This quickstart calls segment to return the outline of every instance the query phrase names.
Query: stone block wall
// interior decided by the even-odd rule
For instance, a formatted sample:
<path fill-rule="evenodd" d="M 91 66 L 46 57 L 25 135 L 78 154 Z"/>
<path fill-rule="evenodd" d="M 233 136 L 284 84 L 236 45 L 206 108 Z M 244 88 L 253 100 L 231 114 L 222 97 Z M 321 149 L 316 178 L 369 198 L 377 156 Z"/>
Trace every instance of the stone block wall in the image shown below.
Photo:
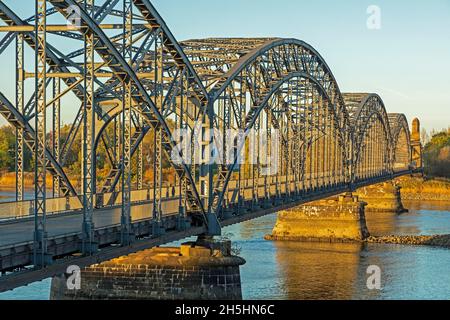
<path fill-rule="evenodd" d="M 219 299 L 234 300 L 242 300 L 242 295 L 239 266 L 246 262 L 242 258 L 231 256 L 181 256 L 179 248 L 156 248 L 89 267 L 82 270 L 81 275 L 81 290 L 67 290 L 66 275 L 55 277 L 52 282 L 51 299 L 55 300 L 78 299 L 129 299 L 144 300 L 148 299 L 165 300 L 215 300 Z"/>

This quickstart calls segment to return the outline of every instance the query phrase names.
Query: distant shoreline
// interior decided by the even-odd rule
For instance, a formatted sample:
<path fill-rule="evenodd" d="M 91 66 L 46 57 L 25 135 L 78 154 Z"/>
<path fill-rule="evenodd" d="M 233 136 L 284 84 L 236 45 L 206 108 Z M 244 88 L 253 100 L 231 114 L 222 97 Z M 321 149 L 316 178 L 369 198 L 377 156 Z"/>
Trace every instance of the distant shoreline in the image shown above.
<path fill-rule="evenodd" d="M 402 200 L 434 201 L 450 201 L 450 181 L 444 179 L 438 178 L 434 178 L 426 179 L 418 177 L 413 177 L 404 176 L 395 180 L 401 188 L 401 194 Z"/>

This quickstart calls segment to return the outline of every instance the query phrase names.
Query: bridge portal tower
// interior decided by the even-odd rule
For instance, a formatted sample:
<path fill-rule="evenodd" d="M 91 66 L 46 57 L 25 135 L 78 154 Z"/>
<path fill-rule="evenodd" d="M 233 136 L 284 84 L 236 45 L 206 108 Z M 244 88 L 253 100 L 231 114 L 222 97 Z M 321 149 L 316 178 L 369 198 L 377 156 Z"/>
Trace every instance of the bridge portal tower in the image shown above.
<path fill-rule="evenodd" d="M 420 120 L 416 117 L 412 122 L 411 149 L 412 147 L 411 155 L 412 153 L 412 163 L 415 164 L 416 168 L 422 168 L 423 166 L 423 162 L 422 149 L 423 149 L 420 136 Z"/>

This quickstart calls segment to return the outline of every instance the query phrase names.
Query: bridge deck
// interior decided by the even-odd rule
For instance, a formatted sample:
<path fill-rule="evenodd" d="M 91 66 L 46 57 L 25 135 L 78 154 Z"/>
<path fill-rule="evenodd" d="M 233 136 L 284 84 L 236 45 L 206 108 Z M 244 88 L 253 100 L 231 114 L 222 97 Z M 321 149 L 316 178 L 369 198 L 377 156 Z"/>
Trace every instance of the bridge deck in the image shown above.
<path fill-rule="evenodd" d="M 10 245 L 33 241 L 34 221 L 30 219 L 24 219 L 0 224 L 0 248 Z M 52 216 L 47 219 L 47 231 L 50 238 L 79 232 L 83 217 L 80 211 L 75 211 L 71 213 Z M 96 210 L 93 217 L 95 226 L 99 229 L 120 224 L 121 208 L 108 208 Z M 134 205 L 131 210 L 132 218 L 133 221 L 148 219 L 151 215 L 153 206 L 151 203 Z M 178 200 L 167 201 L 168 207 L 173 207 L 173 209 L 165 213 L 169 215 L 175 214 L 178 208 Z"/>

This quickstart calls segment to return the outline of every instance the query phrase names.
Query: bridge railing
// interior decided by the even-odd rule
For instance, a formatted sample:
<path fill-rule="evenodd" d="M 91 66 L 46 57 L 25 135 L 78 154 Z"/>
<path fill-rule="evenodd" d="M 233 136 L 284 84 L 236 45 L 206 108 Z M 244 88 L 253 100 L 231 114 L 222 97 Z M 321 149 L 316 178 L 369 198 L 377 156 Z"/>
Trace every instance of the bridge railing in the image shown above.
<path fill-rule="evenodd" d="M 279 194 L 292 193 L 296 191 L 306 191 L 326 185 L 333 185 L 331 173 L 323 172 L 316 178 L 303 177 L 303 181 L 296 181 L 295 176 L 289 176 L 288 181 L 286 176 L 279 176 L 277 181 L 276 176 L 260 177 L 254 181 L 251 179 L 242 179 L 240 189 L 236 180 L 230 181 L 225 197 L 226 204 L 237 204 L 241 190 L 240 198 L 247 199 L 252 199 L 254 194 L 259 198 L 265 195 L 272 197 L 277 196 L 277 189 Z M 17 202 L 13 201 L 0 203 L 0 221 L 4 221 L 31 218 L 34 214 L 34 200 L 26 200 Z M 82 196 L 78 197 L 71 197 L 49 198 L 46 202 L 48 216 L 59 214 L 81 212 L 82 206 Z M 122 203 L 122 192 L 97 194 L 95 200 L 95 209 L 119 207 Z M 133 190 L 131 193 L 131 201 L 133 205 L 151 202 L 153 199 L 153 189 L 149 187 L 141 190 Z M 171 198 L 174 200 L 179 197 L 179 186 L 167 186 L 162 188 L 162 198 L 167 199 Z M 403 164 L 399 165 L 394 168 L 393 173 L 399 173 L 411 169 Z M 386 173 L 379 172 L 381 173 L 372 177 L 374 178 L 384 176 Z M 370 178 L 369 174 L 367 177 L 361 177 L 357 178 L 358 181 Z M 253 191 L 253 183 L 257 186 Z"/>
<path fill-rule="evenodd" d="M 0 221 L 12 220 L 29 218 L 34 215 L 34 200 L 26 200 L 22 201 L 12 201 L 0 203 Z M 48 198 L 46 201 L 47 215 L 52 215 L 77 212 L 80 212 L 82 208 L 82 197 L 73 196 L 69 197 Z M 116 207 L 121 205 L 122 201 L 122 192 L 113 193 L 96 194 L 95 207 L 100 208 Z M 131 191 L 131 202 L 134 204 L 144 203 L 153 200 L 153 189 L 147 188 L 148 189 L 136 190 Z M 179 187 L 162 187 L 162 196 L 166 198 L 173 196 L 175 197 L 179 195 Z M 111 198 L 115 199 L 112 203 L 110 202 Z"/>

